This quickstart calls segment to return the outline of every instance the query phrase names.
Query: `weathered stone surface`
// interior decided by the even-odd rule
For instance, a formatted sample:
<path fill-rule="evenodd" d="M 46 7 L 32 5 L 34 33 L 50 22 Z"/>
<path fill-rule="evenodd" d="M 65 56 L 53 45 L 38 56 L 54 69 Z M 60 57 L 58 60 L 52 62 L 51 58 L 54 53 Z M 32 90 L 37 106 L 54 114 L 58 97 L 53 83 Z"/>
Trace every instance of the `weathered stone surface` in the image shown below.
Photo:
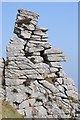
<path fill-rule="evenodd" d="M 23 26 L 22 27 L 28 30 L 33 31 L 35 28 L 36 27 L 32 24 L 28 25 L 23 24 Z"/>
<path fill-rule="evenodd" d="M 61 54 L 62 52 L 59 48 L 55 49 L 57 48 L 52 48 L 44 51 L 46 52 L 43 54 Z"/>
<path fill-rule="evenodd" d="M 38 47 L 33 47 L 29 48 L 29 53 L 39 52 L 44 50 L 44 48 L 40 46 L 36 46 Z"/>
<path fill-rule="evenodd" d="M 67 95 L 72 97 L 76 99 L 78 99 L 78 93 L 72 90 L 68 90 L 70 91 L 66 91 Z"/>
<path fill-rule="evenodd" d="M 51 73 L 54 73 L 58 71 L 58 69 L 53 67 L 51 67 L 50 70 Z"/>
<path fill-rule="evenodd" d="M 58 78 L 57 81 L 58 82 L 60 83 L 58 84 L 62 84 L 63 83 L 63 79 L 62 78 Z"/>
<path fill-rule="evenodd" d="M 67 97 L 64 93 L 60 92 L 62 93 L 56 93 L 56 96 L 61 97 L 67 99 Z"/>
<path fill-rule="evenodd" d="M 14 33 L 16 34 L 20 34 L 21 33 L 21 29 L 17 27 L 14 28 Z"/>
<path fill-rule="evenodd" d="M 25 14 L 23 15 L 33 16 L 35 18 L 39 17 L 39 15 L 33 12 L 27 10 L 21 9 L 18 10 L 19 14 Z"/>
<path fill-rule="evenodd" d="M 29 101 L 27 100 L 25 101 L 24 101 L 19 105 L 19 109 L 23 109 L 29 107 Z"/>
<path fill-rule="evenodd" d="M 5 76 L 4 75 L 4 60 L 2 59 L 0 59 L 0 86 L 2 86 L 2 83 Z"/>
<path fill-rule="evenodd" d="M 50 44 L 46 42 L 47 43 L 42 43 L 41 46 L 45 48 L 43 49 L 47 49 L 51 48 L 51 45 Z M 45 39 L 42 39 L 43 42 L 45 42 Z M 46 41 L 47 41 L 47 40 L 46 39 Z"/>
<path fill-rule="evenodd" d="M 26 117 L 28 118 L 32 118 L 32 107 L 27 107 L 26 111 L 25 109 Z"/>
<path fill-rule="evenodd" d="M 66 60 L 64 56 L 60 56 L 56 54 L 52 55 L 49 55 L 45 56 L 45 58 L 47 61 L 54 62 L 62 62 Z"/>
<path fill-rule="evenodd" d="M 31 40 L 36 41 L 34 40 L 38 41 L 41 41 L 41 37 L 37 35 L 31 35 L 30 41 Z"/>
<path fill-rule="evenodd" d="M 43 58 L 39 56 L 30 56 L 32 57 L 28 57 L 31 61 L 33 63 L 38 63 L 43 62 Z"/>
<path fill-rule="evenodd" d="M 39 108 L 35 107 L 38 111 L 39 115 L 42 116 L 43 114 L 43 116 L 47 115 L 46 109 L 42 106 L 39 106 Z"/>
<path fill-rule="evenodd" d="M 15 24 L 14 31 L 16 35 L 11 38 L 9 43 L 7 46 L 7 58 L 5 62 L 3 63 L 1 59 L 0 61 L 0 100 L 4 99 L 4 95 L 6 98 L 15 109 L 26 118 L 62 118 L 70 118 L 72 119 L 77 116 L 78 112 L 78 105 L 80 104 L 78 98 L 78 93 L 72 79 L 68 78 L 65 74 L 60 63 L 61 62 L 66 60 L 65 57 L 60 49 L 54 48 L 48 43 L 48 37 L 46 32 L 49 30 L 46 28 L 41 28 L 37 27 L 38 19 L 39 15 L 30 11 L 21 9 L 18 12 Z M 2 85 L 2 81 L 4 86 L 1 86 Z M 4 78 L 2 79 L 1 78 L 2 76 Z M 7 88 L 5 89 L 2 88 Z"/>
<path fill-rule="evenodd" d="M 16 111 L 18 111 L 18 112 L 24 116 L 24 109 L 20 109 Z"/>
<path fill-rule="evenodd" d="M 41 75 L 37 74 L 39 75 L 35 74 L 30 75 L 32 74 L 28 75 L 26 75 L 29 79 L 36 80 L 34 79 L 40 80 L 44 79 Z"/>
<path fill-rule="evenodd" d="M 31 20 L 30 23 L 34 25 L 37 25 L 38 21 L 36 20 Z"/>
<path fill-rule="evenodd" d="M 40 81 L 41 84 L 52 92 L 55 93 L 59 92 L 57 88 L 53 85 L 45 80 L 44 81 Z"/>
<path fill-rule="evenodd" d="M 64 88 L 60 85 L 56 86 L 56 87 L 60 92 L 64 93 Z"/>
<path fill-rule="evenodd" d="M 11 86 L 15 86 L 23 84 L 23 82 L 27 81 L 24 79 L 20 79 L 22 80 L 18 79 L 12 80 L 8 78 L 6 78 L 6 85 Z"/>
<path fill-rule="evenodd" d="M 58 62 L 49 62 L 48 65 L 49 63 L 50 67 L 58 68 L 62 68 L 61 64 Z"/>
<path fill-rule="evenodd" d="M 46 34 L 39 29 L 34 31 L 34 35 L 44 36 Z"/>
<path fill-rule="evenodd" d="M 26 30 L 25 31 L 21 31 L 21 35 L 20 36 L 24 39 L 29 39 L 31 35 L 31 32 Z"/>
<path fill-rule="evenodd" d="M 29 99 L 28 101 L 30 106 L 34 106 L 35 102 L 35 99 Z"/>
<path fill-rule="evenodd" d="M 58 73 L 60 77 L 64 78 L 66 75 L 64 71 L 62 70 L 61 69 Z"/>
<path fill-rule="evenodd" d="M 5 91 L 0 85 L 0 100 L 3 100 L 5 96 Z"/>
<path fill-rule="evenodd" d="M 48 74 L 48 78 L 54 78 L 58 76 L 54 73 L 50 73 L 52 74 Z"/>
<path fill-rule="evenodd" d="M 45 32 L 49 30 L 46 28 L 41 28 L 40 27 L 41 31 Z"/>
<path fill-rule="evenodd" d="M 49 72 L 49 69 L 47 67 L 45 71 L 45 68 L 41 68 L 36 70 L 38 71 L 38 72 L 44 76 L 47 76 Z"/>
<path fill-rule="evenodd" d="M 46 68 L 44 69 L 49 68 L 49 65 L 45 63 L 36 63 L 34 67 L 35 69 L 39 68 L 37 69 L 42 68 Z"/>

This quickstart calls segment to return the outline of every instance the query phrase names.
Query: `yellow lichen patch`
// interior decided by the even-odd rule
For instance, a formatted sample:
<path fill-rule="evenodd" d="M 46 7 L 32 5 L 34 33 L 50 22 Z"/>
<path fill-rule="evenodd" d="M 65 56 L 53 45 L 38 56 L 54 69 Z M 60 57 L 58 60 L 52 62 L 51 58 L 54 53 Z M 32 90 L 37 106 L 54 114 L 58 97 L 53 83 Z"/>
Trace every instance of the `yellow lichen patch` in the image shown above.
<path fill-rule="evenodd" d="M 70 96 L 67 97 L 69 98 L 67 99 L 72 100 L 73 104 L 74 103 L 80 104 L 79 100 L 77 100 L 74 98 Z"/>
<path fill-rule="evenodd" d="M 55 83 L 56 79 L 56 77 L 52 78 L 50 78 L 46 77 L 45 80 L 46 80 L 50 83 L 52 84 Z"/>

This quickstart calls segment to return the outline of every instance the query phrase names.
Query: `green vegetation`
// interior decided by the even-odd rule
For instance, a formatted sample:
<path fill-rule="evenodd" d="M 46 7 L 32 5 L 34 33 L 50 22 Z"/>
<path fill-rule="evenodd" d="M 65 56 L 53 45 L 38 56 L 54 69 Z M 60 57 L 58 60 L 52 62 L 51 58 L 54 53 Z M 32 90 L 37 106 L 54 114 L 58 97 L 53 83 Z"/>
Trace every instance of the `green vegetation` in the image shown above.
<path fill-rule="evenodd" d="M 23 118 L 23 116 L 18 113 L 9 103 L 9 102 L 4 100 L 3 100 L 1 105 L 0 103 L 0 118 Z"/>
<path fill-rule="evenodd" d="M 74 98 L 70 96 L 67 97 L 69 98 L 67 99 L 72 100 L 73 104 L 74 103 L 80 104 L 79 100 L 77 100 Z"/>

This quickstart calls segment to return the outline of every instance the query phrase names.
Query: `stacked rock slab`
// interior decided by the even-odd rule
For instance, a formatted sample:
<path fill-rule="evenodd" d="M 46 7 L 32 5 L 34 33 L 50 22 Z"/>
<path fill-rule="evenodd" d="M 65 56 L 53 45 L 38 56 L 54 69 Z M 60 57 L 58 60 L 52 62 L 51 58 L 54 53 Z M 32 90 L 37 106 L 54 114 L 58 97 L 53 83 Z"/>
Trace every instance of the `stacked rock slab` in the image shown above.
<path fill-rule="evenodd" d="M 72 118 L 76 117 L 76 111 L 78 111 L 78 104 L 79 106 L 78 97 L 78 93 L 76 89 L 72 79 L 67 77 L 62 69 L 60 62 L 62 62 L 66 61 L 66 59 L 63 53 L 60 49 L 54 48 L 48 43 L 48 38 L 47 33 L 48 29 L 46 28 L 40 28 L 37 26 L 38 20 L 39 15 L 27 10 L 20 9 L 18 12 L 15 24 L 14 33 L 17 35 L 15 35 L 11 38 L 9 43 L 7 47 L 7 57 L 5 69 L 6 90 L 6 95 L 7 99 L 14 108 L 26 118 Z"/>
<path fill-rule="evenodd" d="M 4 99 L 5 95 L 5 89 L 4 84 L 5 86 L 4 80 L 5 82 L 4 69 L 4 59 L 1 59 L 0 57 L 0 104 L 3 99 Z"/>

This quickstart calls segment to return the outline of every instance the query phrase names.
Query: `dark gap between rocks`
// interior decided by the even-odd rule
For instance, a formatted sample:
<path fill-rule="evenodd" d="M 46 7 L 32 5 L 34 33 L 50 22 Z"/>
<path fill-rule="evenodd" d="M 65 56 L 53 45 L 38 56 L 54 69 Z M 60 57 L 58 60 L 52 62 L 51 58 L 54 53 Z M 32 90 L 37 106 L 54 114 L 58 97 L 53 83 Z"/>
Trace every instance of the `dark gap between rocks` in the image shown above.
<path fill-rule="evenodd" d="M 19 103 L 15 101 L 15 102 L 12 103 L 15 104 L 17 107 L 21 104 Z"/>
<path fill-rule="evenodd" d="M 6 89 L 5 86 L 6 86 L 5 77 L 5 59 L 3 58 L 4 67 L 3 67 L 2 80 L 2 86 L 4 90 Z"/>
<path fill-rule="evenodd" d="M 43 62 L 49 65 L 46 59 L 47 55 L 44 55 L 44 50 L 42 50 L 41 52 L 40 50 L 40 55 L 43 59 L 44 61 Z"/>
<path fill-rule="evenodd" d="M 14 93 L 18 93 L 18 92 L 15 88 L 11 91 Z"/>

